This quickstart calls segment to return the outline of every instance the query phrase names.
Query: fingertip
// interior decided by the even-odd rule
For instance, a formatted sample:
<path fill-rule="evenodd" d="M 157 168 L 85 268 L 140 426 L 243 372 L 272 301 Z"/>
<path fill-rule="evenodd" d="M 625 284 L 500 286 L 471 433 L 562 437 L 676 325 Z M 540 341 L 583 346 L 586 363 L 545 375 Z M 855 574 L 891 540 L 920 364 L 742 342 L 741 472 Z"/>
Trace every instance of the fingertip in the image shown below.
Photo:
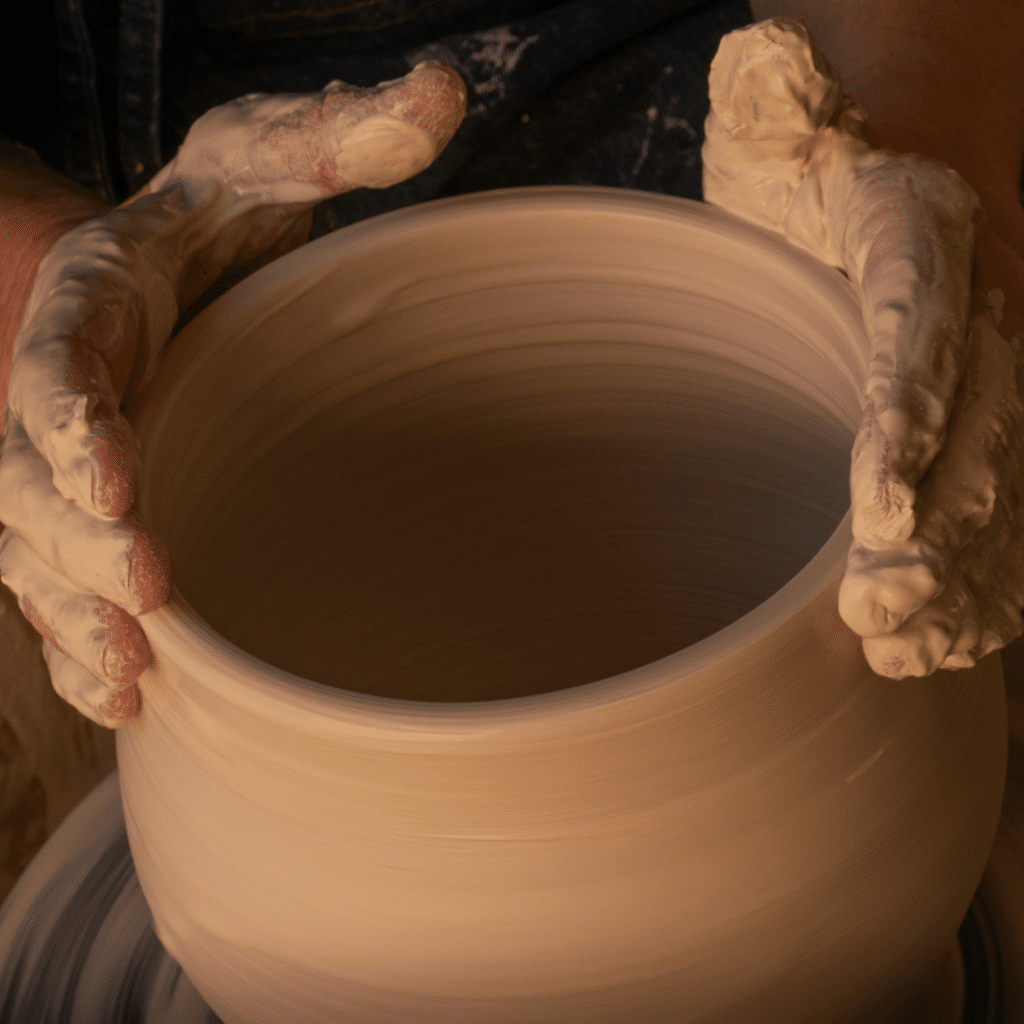
<path fill-rule="evenodd" d="M 870 669 L 878 676 L 895 680 L 900 680 L 914 673 L 907 668 L 903 649 L 900 645 L 884 644 L 880 643 L 878 638 L 864 638 L 862 642 L 862 649 Z"/>
<path fill-rule="evenodd" d="M 108 728 L 115 729 L 135 717 L 141 712 L 142 704 L 142 695 L 136 682 L 116 691 L 97 709 L 103 720 L 102 724 Z"/>
<path fill-rule="evenodd" d="M 174 589 L 174 565 L 169 551 L 162 539 L 136 519 L 137 529 L 128 552 L 129 565 L 128 584 L 133 606 L 139 615 L 148 614 L 165 604 Z"/>
<path fill-rule="evenodd" d="M 464 104 L 467 94 L 467 89 L 463 78 L 457 70 L 447 65 L 440 63 L 435 64 L 439 70 L 448 80 L 448 84 L 454 95 L 460 98 Z"/>
<path fill-rule="evenodd" d="M 840 585 L 839 598 L 839 613 L 841 618 L 852 631 L 863 638 L 873 638 L 891 633 L 901 625 L 903 618 L 894 613 L 870 593 L 871 582 L 847 574 Z"/>
<path fill-rule="evenodd" d="M 42 648 L 53 687 L 58 696 L 100 727 L 113 729 L 138 714 L 142 705 L 141 693 L 136 682 L 111 693 L 110 686 L 87 669 L 55 647 L 48 641 L 44 640 Z"/>
<path fill-rule="evenodd" d="M 102 675 L 115 687 L 123 687 L 135 682 L 151 663 L 151 655 L 145 635 L 136 619 L 123 609 L 115 605 L 110 605 L 99 614 L 103 632 L 100 651 L 100 666 Z"/>
<path fill-rule="evenodd" d="M 467 98 L 467 88 L 464 80 L 459 72 L 455 68 L 436 61 L 425 61 L 416 65 L 409 76 L 419 75 L 430 79 L 430 83 L 438 97 L 457 107 L 461 106 L 464 110 Z"/>
<path fill-rule="evenodd" d="M 975 662 L 982 633 L 976 603 L 958 571 L 954 571 L 951 581 L 940 595 L 908 619 L 897 633 L 882 637 L 864 638 L 863 648 L 869 664 L 876 674 L 899 680 L 908 676 L 925 677 L 942 668 L 970 668 Z"/>
<path fill-rule="evenodd" d="M 111 518 L 120 518 L 127 513 L 136 500 L 141 472 L 140 454 L 130 427 L 121 412 L 104 401 L 98 408 L 92 428 L 91 454 L 94 467 L 92 476 L 91 503 L 93 509 L 102 515 Z"/>
<path fill-rule="evenodd" d="M 406 76 L 406 80 L 418 78 L 432 78 L 436 80 L 435 88 L 440 85 L 449 89 L 456 95 L 465 95 L 466 91 L 465 81 L 456 69 L 439 61 L 428 60 L 417 63 Z"/>
<path fill-rule="evenodd" d="M 447 65 L 432 61 L 419 63 L 406 78 L 418 77 L 422 79 L 420 85 L 424 102 L 414 109 L 410 122 L 428 132 L 435 141 L 438 154 L 447 146 L 465 116 L 468 96 L 466 84 L 458 71 Z"/>
<path fill-rule="evenodd" d="M 943 663 L 952 644 L 951 639 L 939 630 L 925 628 L 905 634 L 866 638 L 862 642 L 862 647 L 869 666 L 877 675 L 898 681 L 908 677 L 923 677 L 931 674 Z"/>

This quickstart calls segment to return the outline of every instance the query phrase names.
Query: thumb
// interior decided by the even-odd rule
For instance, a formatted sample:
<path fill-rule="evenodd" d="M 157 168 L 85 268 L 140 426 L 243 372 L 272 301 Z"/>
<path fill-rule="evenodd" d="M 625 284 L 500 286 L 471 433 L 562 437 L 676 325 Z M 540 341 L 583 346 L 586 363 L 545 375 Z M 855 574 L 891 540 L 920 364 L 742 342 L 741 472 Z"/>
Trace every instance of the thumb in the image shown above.
<path fill-rule="evenodd" d="M 206 304 L 251 273 L 308 240 L 314 204 L 359 187 L 383 188 L 417 174 L 434 161 L 452 138 L 466 112 L 466 88 L 457 71 L 436 62 L 422 62 L 402 78 L 361 89 L 334 80 L 317 94 L 250 94 L 211 109 L 193 124 L 177 154 L 128 205 L 150 194 L 174 195 L 169 204 L 180 217 L 149 246 L 151 258 L 173 285 L 180 315 L 179 327 Z M 147 380 L 154 368 L 151 358 L 142 377 Z"/>
<path fill-rule="evenodd" d="M 211 109 L 193 124 L 175 158 L 154 177 L 148 189 L 154 192 L 176 183 L 183 186 L 190 206 L 200 202 L 216 184 L 256 204 L 312 204 L 358 187 L 384 188 L 417 174 L 432 163 L 449 142 L 465 115 L 466 89 L 457 72 L 436 62 L 423 62 L 402 78 L 364 89 L 333 81 L 317 94 L 250 94 Z"/>

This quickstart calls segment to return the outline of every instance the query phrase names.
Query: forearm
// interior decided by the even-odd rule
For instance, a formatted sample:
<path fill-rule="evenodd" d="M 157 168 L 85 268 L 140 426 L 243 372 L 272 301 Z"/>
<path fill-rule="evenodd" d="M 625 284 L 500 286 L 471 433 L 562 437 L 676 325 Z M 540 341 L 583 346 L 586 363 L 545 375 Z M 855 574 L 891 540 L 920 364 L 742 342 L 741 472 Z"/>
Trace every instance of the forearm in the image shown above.
<path fill-rule="evenodd" d="M 774 17 L 801 18 L 843 81 L 844 91 L 862 103 L 869 113 L 869 141 L 939 159 L 958 170 L 992 208 L 1019 209 L 1017 191 L 1024 149 L 1024 3 L 1016 0 L 750 0 L 756 21 Z"/>
<path fill-rule="evenodd" d="M 60 236 L 84 221 L 107 211 L 110 207 L 98 196 L 48 167 L 30 152 L 0 137 L 0 413 L 5 405 L 13 343 L 25 311 L 39 264 L 45 254 Z"/>

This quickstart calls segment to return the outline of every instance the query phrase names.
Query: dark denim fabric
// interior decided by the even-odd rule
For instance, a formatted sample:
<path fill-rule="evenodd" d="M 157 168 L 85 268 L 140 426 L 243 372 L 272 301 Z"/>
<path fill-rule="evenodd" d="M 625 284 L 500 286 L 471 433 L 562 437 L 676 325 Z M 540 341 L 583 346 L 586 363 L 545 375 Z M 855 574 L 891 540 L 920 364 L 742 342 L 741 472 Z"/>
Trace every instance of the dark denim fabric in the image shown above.
<path fill-rule="evenodd" d="M 82 0 L 56 0 L 56 23 L 59 58 L 60 112 L 62 131 L 64 173 L 89 188 L 102 194 L 110 202 L 117 202 L 105 146 L 105 131 L 109 130 L 109 113 L 106 119 L 101 108 L 96 44 L 86 19 Z"/>
<path fill-rule="evenodd" d="M 341 4 L 323 0 L 57 0 L 65 173 L 117 203 L 142 186 L 173 154 L 194 120 L 213 105 L 252 91 L 316 91 L 335 77 L 362 86 L 401 76 L 422 59 L 436 59 L 458 68 L 469 88 L 468 115 L 455 138 L 435 165 L 409 182 L 384 191 L 361 190 L 319 205 L 315 213 L 313 237 L 376 213 L 443 196 L 514 185 L 591 184 L 629 187 L 701 199 L 700 150 L 707 107 L 707 72 L 721 35 L 752 20 L 748 0 L 647 0 L 629 5 L 619 0 L 350 0 Z"/>

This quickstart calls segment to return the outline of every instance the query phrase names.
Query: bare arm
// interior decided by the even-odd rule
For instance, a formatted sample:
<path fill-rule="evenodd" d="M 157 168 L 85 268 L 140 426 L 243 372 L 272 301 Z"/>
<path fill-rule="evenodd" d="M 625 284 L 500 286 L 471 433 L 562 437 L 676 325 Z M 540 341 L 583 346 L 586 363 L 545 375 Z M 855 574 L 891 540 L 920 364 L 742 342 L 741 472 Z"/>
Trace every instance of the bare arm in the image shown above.
<path fill-rule="evenodd" d="M 29 150 L 0 137 L 0 413 L 4 407 L 10 370 L 13 341 L 24 315 L 39 263 L 58 238 L 79 224 L 111 209 L 103 199 L 45 165 Z"/>

